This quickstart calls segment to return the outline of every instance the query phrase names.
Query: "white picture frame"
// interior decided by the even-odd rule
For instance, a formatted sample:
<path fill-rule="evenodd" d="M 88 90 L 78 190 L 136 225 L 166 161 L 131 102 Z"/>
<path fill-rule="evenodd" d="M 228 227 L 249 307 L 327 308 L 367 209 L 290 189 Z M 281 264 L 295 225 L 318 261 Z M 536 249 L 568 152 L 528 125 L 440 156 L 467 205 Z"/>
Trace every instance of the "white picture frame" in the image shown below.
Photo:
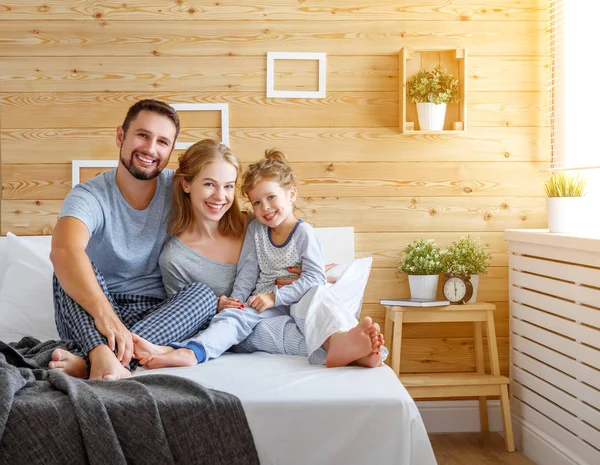
<path fill-rule="evenodd" d="M 118 166 L 118 160 L 72 160 L 72 187 L 74 187 L 80 183 L 80 172 L 81 168 L 113 168 Z"/>
<path fill-rule="evenodd" d="M 326 72 L 327 68 L 326 61 L 326 53 L 285 52 L 267 52 L 267 98 L 326 98 Z M 318 71 L 318 91 L 287 90 L 275 90 L 274 85 L 275 60 L 317 60 L 319 64 Z"/>
<path fill-rule="evenodd" d="M 229 147 L 229 105 L 226 103 L 194 103 L 190 104 L 186 103 L 180 103 L 178 104 L 170 104 L 170 106 L 178 112 L 183 111 L 221 111 L 221 142 Z M 194 144 L 194 142 L 176 142 L 175 147 L 176 150 L 185 150 Z"/>

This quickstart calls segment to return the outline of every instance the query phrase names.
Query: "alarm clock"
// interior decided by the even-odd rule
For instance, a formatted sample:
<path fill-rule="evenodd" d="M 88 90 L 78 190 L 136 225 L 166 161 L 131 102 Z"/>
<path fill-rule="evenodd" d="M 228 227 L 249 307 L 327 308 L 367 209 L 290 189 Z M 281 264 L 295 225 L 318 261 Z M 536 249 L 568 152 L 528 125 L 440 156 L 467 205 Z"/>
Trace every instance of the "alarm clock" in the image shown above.
<path fill-rule="evenodd" d="M 470 276 L 463 276 L 448 274 L 442 288 L 444 297 L 452 304 L 464 304 L 469 301 L 473 294 L 473 286 L 470 280 Z"/>

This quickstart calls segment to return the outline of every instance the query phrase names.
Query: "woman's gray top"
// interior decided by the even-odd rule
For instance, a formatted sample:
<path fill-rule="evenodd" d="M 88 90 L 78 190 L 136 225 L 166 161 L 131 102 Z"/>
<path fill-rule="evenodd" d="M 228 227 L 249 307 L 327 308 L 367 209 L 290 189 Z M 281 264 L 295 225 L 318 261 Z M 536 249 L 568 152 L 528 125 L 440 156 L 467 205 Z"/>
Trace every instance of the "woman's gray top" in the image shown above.
<path fill-rule="evenodd" d="M 166 293 L 169 297 L 189 283 L 198 282 L 205 284 L 218 296 L 231 296 L 237 269 L 237 264 L 226 264 L 206 258 L 186 245 L 176 236 L 171 236 L 166 242 L 159 258 L 159 264 Z"/>

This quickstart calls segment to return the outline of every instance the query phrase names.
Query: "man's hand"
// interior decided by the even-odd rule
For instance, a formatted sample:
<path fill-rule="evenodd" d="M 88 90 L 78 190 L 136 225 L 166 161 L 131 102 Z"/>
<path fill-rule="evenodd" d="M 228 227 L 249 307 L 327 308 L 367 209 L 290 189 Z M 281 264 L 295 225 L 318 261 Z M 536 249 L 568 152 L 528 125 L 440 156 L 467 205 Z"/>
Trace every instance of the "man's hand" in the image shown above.
<path fill-rule="evenodd" d="M 287 267 L 288 272 L 298 275 L 297 277 L 287 278 L 279 278 L 275 279 L 275 285 L 279 288 L 291 284 L 297 280 L 302 272 L 302 267 Z M 328 264 L 324 267 L 327 272 L 338 264 Z M 331 277 L 327 277 L 327 282 L 332 284 L 336 282 L 336 279 Z"/>
<path fill-rule="evenodd" d="M 97 317 L 93 319 L 96 327 L 101 334 L 106 337 L 108 343 L 108 347 L 114 352 L 116 346 L 117 351 L 117 357 L 123 366 L 127 366 L 131 360 L 133 352 L 133 343 L 131 333 L 112 310 L 103 312 Z"/>
<path fill-rule="evenodd" d="M 233 309 L 235 308 L 240 309 L 244 308 L 243 303 L 237 299 L 234 299 L 230 297 L 225 296 L 221 296 L 217 298 L 218 302 L 217 313 L 218 313 L 225 309 Z"/>
<path fill-rule="evenodd" d="M 270 308 L 274 307 L 275 303 L 275 293 L 269 293 L 267 294 L 261 294 L 253 296 L 248 299 L 248 305 L 256 309 L 257 311 L 262 312 Z"/>

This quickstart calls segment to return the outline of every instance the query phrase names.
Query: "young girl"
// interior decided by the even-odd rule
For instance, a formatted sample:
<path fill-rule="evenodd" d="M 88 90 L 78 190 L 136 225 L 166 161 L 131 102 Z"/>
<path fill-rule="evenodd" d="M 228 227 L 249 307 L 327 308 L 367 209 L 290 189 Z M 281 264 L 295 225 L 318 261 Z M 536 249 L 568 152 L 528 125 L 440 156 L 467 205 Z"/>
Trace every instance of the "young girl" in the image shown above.
<path fill-rule="evenodd" d="M 139 338 L 134 338 L 136 355 L 142 365 L 150 368 L 191 365 L 215 358 L 247 337 L 258 323 L 266 318 L 289 315 L 289 306 L 299 301 L 313 286 L 324 286 L 326 279 L 320 244 L 309 224 L 295 218 L 293 208 L 297 194 L 295 176 L 282 153 L 269 150 L 264 159 L 250 166 L 243 179 L 243 191 L 251 202 L 256 218 L 248 227 L 238 266 L 232 298 L 219 297 L 219 309 L 234 305 L 215 316 L 208 329 L 186 341 L 165 346 L 155 346 Z M 327 366 L 340 366 L 355 362 L 367 366 L 380 365 L 379 350 L 383 341 L 376 325 L 367 317 L 349 331 L 335 331 L 325 337 L 325 346 L 328 350 Z M 180 234 L 167 243 L 160 260 L 167 291 L 172 291 L 169 283 L 174 275 L 180 284 L 190 282 L 191 276 L 183 276 L 185 270 L 190 273 L 198 266 L 182 266 L 182 255 L 174 251 L 186 237 Z M 194 179 L 184 178 L 181 182 L 184 193 L 190 193 L 191 209 L 196 215 L 204 212 L 196 205 L 203 202 L 216 218 L 229 202 L 221 203 L 201 195 L 191 196 L 194 190 L 205 190 L 207 178 L 204 173 L 211 165 L 207 165 Z M 302 266 L 302 276 L 291 284 L 278 289 L 274 283 L 276 279 L 290 274 L 287 269 L 291 266 Z M 227 280 L 217 269 L 213 273 L 215 283 L 202 281 L 210 287 Z M 221 181 L 215 171 L 210 178 L 210 190 Z M 218 294 L 227 289 L 216 289 Z M 239 303 L 246 302 L 250 309 Z M 189 260 L 197 260 L 194 255 Z"/>

